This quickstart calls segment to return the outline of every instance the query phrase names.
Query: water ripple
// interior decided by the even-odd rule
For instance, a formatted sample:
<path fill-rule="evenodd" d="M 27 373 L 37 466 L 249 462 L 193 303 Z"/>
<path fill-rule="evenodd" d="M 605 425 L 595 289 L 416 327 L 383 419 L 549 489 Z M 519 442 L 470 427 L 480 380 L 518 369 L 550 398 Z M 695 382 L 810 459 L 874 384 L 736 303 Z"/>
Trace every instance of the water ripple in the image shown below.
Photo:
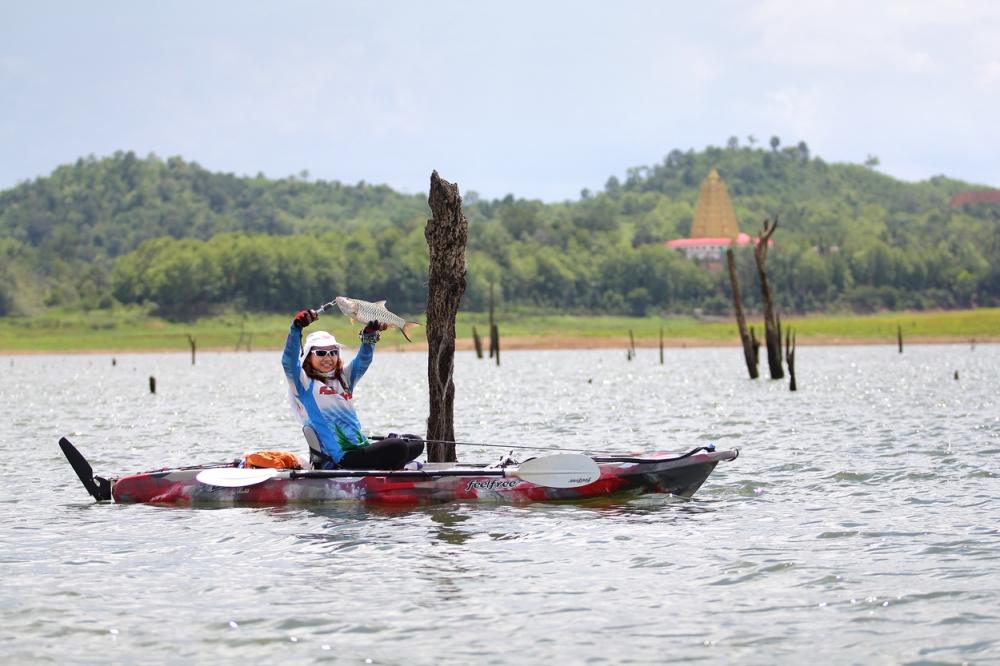
<path fill-rule="evenodd" d="M 0 442 L 9 461 L 33 455 L 38 463 L 8 478 L 0 501 L 5 655 L 10 663 L 322 662 L 435 664 L 582 663 L 796 663 L 830 654 L 840 663 L 990 663 L 1000 661 L 995 633 L 1000 595 L 994 580 L 1000 532 L 1000 346 L 943 347 L 802 348 L 798 357 L 800 391 L 792 395 L 785 382 L 747 381 L 738 349 L 669 349 L 662 367 L 652 351 L 631 362 L 608 352 L 507 352 L 500 369 L 463 352 L 456 357 L 456 429 L 460 440 L 602 451 L 683 450 L 708 443 L 742 450 L 737 461 L 721 465 L 692 501 L 657 495 L 569 504 L 516 506 L 451 505 L 410 509 L 350 506 L 198 510 L 91 503 L 54 444 L 61 434 L 73 438 L 101 474 L 233 458 L 244 450 L 265 447 L 304 450 L 288 411 L 275 353 L 203 354 L 193 368 L 187 355 L 118 355 L 116 367 L 104 356 L 8 358 L 0 384 Z M 422 354 L 382 354 L 356 395 L 363 420 L 373 432 L 422 431 L 427 412 L 426 359 Z M 466 445 L 462 459 L 493 459 L 501 449 Z M 25 390 L 41 373 L 51 378 L 45 399 Z M 146 379 L 155 374 L 159 392 L 150 396 Z"/>

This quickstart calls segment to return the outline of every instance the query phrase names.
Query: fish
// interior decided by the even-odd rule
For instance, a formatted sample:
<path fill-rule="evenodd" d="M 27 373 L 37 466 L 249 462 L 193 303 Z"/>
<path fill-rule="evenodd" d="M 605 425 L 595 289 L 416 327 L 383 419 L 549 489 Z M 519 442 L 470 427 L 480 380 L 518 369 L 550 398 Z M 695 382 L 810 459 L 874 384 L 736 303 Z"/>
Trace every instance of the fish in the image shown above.
<path fill-rule="evenodd" d="M 318 308 L 320 312 L 331 310 L 335 304 L 345 316 L 350 318 L 352 323 L 376 321 L 386 325 L 390 328 L 398 328 L 408 341 L 412 342 L 409 333 L 412 328 L 420 325 L 416 322 L 408 321 L 387 309 L 385 300 L 370 302 L 338 295 L 332 302 Z"/>

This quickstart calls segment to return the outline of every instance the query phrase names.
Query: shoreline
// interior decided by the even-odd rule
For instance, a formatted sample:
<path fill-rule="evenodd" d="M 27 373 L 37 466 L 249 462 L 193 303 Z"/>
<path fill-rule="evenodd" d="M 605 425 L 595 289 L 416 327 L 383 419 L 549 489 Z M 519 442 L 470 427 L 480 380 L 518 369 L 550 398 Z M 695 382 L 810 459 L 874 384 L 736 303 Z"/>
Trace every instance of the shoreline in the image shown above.
<path fill-rule="evenodd" d="M 272 314 L 243 315 L 225 314 L 189 322 L 173 322 L 154 317 L 143 311 L 122 311 L 55 312 L 34 318 L 0 318 L 0 354 L 87 353 L 112 354 L 154 352 L 189 353 L 191 344 L 197 343 L 197 351 L 232 352 L 238 350 L 279 351 L 288 335 L 288 318 Z M 633 333 L 636 348 L 655 349 L 662 343 L 665 348 L 742 348 L 735 320 L 708 320 L 683 316 L 647 317 L 559 315 L 531 316 L 508 313 L 503 319 L 500 352 L 530 350 L 627 350 Z M 807 315 L 787 318 L 782 329 L 795 332 L 797 346 L 896 345 L 901 334 L 904 344 L 991 344 L 1000 342 L 1000 307 L 947 311 L 904 311 L 857 315 Z M 483 314 L 459 313 L 456 323 L 456 349 L 464 353 L 474 349 L 472 332 L 489 330 Z M 411 344 L 395 331 L 382 335 L 381 352 L 427 351 L 426 335 L 420 329 Z M 334 317 L 321 325 L 353 346 L 357 329 L 344 318 Z M 748 324 L 762 333 L 762 323 L 748 320 Z M 482 340 L 484 348 L 488 347 L 487 335 Z"/>
<path fill-rule="evenodd" d="M 501 338 L 500 352 L 513 351 L 604 350 L 626 350 L 629 346 L 628 339 L 576 336 L 513 336 L 509 338 Z M 65 354 L 84 355 L 106 354 L 163 353 L 189 354 L 191 349 L 166 347 L 152 348 L 125 347 L 102 349 L 70 349 L 63 347 L 58 352 L 41 349 L 0 349 L 0 356 L 23 356 Z M 897 346 L 897 339 L 859 338 L 817 336 L 796 341 L 796 347 L 885 346 Z M 910 336 L 904 339 L 904 348 L 911 345 L 1000 344 L 1000 335 L 975 337 L 943 336 Z M 738 340 L 710 340 L 693 338 L 670 338 L 663 341 L 663 349 L 731 348 L 738 349 L 742 346 Z M 403 353 L 426 352 L 429 346 L 424 341 L 412 343 L 387 341 L 383 339 L 377 351 L 384 353 Z M 246 350 L 234 350 L 231 346 L 198 348 L 197 353 L 247 353 Z M 455 351 L 468 352 L 476 350 L 473 341 L 466 338 L 456 339 Z M 659 340 L 638 339 L 635 345 L 636 349 L 659 349 Z M 263 346 L 251 351 L 281 353 L 281 346 Z M 484 357 L 488 353 L 484 346 Z"/>

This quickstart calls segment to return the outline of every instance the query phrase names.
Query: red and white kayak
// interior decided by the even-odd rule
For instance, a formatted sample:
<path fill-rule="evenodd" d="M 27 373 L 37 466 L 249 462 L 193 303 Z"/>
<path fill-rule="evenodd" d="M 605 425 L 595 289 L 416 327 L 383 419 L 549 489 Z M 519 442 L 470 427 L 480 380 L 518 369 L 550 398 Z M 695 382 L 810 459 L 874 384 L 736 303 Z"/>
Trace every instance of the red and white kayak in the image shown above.
<path fill-rule="evenodd" d="M 59 444 L 88 491 L 99 501 L 110 500 L 120 503 L 149 503 L 188 506 L 215 505 L 260 505 L 311 504 L 344 501 L 411 505 L 460 501 L 509 503 L 600 498 L 625 494 L 666 493 L 687 497 L 693 495 L 720 462 L 736 459 L 738 450 L 716 451 L 714 446 L 699 447 L 681 455 L 661 452 L 631 456 L 593 456 L 559 453 L 501 465 L 483 465 L 452 463 L 428 463 L 415 470 L 299 470 L 253 469 L 219 465 L 157 470 L 108 479 L 94 476 L 90 465 L 65 437 Z"/>

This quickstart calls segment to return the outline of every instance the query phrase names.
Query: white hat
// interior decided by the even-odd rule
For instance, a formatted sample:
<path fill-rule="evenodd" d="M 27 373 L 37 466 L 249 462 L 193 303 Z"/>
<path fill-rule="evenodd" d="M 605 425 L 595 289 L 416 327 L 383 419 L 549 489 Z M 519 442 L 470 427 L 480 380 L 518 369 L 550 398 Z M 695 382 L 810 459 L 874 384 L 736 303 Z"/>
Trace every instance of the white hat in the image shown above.
<path fill-rule="evenodd" d="M 300 360 L 303 363 L 313 347 L 334 347 L 341 350 L 345 345 L 340 344 L 333 335 L 325 331 L 315 331 L 308 335 L 302 348 Z"/>

